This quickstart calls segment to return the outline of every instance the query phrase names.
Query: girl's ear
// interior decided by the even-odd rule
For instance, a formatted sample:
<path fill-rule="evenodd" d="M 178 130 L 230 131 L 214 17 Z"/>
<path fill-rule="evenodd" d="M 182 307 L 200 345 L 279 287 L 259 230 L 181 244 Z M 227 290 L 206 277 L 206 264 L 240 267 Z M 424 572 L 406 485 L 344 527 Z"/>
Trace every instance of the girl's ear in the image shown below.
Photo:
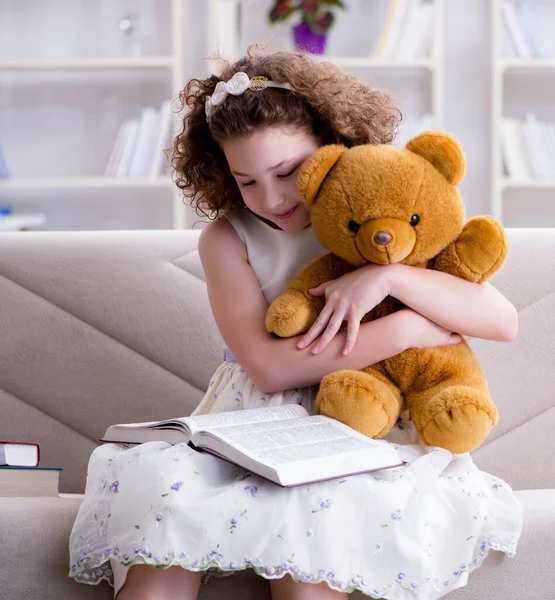
<path fill-rule="evenodd" d="M 333 144 L 324 146 L 319 149 L 302 164 L 297 181 L 297 189 L 301 199 L 310 204 L 314 203 L 319 190 L 324 180 L 332 168 L 347 149 L 345 146 Z"/>
<path fill-rule="evenodd" d="M 425 159 L 433 165 L 443 176 L 450 185 L 457 185 L 462 180 L 465 172 L 466 162 L 462 148 L 458 141 L 452 136 L 446 133 L 431 131 L 426 131 L 410 139 L 406 145 L 407 149 Z"/>

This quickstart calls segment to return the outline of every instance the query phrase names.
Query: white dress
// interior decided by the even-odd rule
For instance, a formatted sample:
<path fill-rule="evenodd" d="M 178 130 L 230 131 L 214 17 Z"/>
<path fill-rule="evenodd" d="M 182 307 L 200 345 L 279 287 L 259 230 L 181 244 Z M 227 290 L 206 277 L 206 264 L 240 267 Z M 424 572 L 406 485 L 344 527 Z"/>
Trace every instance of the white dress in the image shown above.
<path fill-rule="evenodd" d="M 185 444 L 151 442 L 128 449 L 111 443 L 96 448 L 90 459 L 85 496 L 70 538 L 70 576 L 83 583 L 96 584 L 106 579 L 118 591 L 124 583 L 129 566 L 140 563 L 160 567 L 178 565 L 188 570 L 225 574 L 249 568 L 267 579 L 289 574 L 299 582 L 327 582 L 333 589 L 348 592 L 358 589 L 371 598 L 432 600 L 466 584 L 469 575 L 493 549 L 513 557 L 522 527 L 521 506 L 505 481 L 478 470 L 469 454 L 455 456 L 442 449 L 427 448 L 419 444 L 410 421 L 405 415 L 386 438 L 395 443 L 402 458 L 409 464 L 403 468 L 285 489 L 210 455 L 198 453 Z M 227 216 L 248 249 L 249 262 L 256 273 L 268 303 L 278 295 L 287 281 L 310 260 L 323 252 L 309 228 L 295 234 L 275 230 L 245 210 Z M 291 403 L 301 404 L 313 411 L 314 389 L 309 387 L 264 395 L 256 389 L 240 366 L 229 356 L 212 377 L 207 393 L 194 414 Z"/>

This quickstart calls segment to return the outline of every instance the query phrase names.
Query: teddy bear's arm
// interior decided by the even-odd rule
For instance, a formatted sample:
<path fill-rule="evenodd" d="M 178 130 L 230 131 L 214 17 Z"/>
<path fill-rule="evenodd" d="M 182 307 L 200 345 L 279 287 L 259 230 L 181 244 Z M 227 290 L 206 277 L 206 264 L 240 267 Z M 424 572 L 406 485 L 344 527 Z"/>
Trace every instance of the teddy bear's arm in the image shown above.
<path fill-rule="evenodd" d="M 281 337 L 290 337 L 303 334 L 310 328 L 325 304 L 325 297 L 313 297 L 308 290 L 316 287 L 325 282 L 339 277 L 351 269 L 346 263 L 333 254 L 329 253 L 314 260 L 293 280 L 279 297 L 271 303 L 266 315 L 266 328 L 268 332 L 273 333 Z"/>
<path fill-rule="evenodd" d="M 491 217 L 487 216 L 478 216 L 469 220 L 458 238 L 444 249 L 435 259 L 432 266 L 433 269 L 451 274 L 466 280 L 478 283 L 483 283 L 492 277 L 502 266 L 506 258 L 508 247 L 506 236 L 500 223 Z"/>

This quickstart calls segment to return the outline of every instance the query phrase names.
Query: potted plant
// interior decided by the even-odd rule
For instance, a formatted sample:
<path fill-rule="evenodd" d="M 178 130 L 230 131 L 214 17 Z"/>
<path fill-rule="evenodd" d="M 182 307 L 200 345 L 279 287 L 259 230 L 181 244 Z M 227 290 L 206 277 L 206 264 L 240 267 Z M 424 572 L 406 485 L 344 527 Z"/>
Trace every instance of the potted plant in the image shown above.
<path fill-rule="evenodd" d="M 296 14 L 300 14 L 300 22 L 293 27 L 295 45 L 298 50 L 318 54 L 324 54 L 326 46 L 327 35 L 335 20 L 334 10 L 339 8 L 344 9 L 346 5 L 340 0 L 276 0 L 268 15 L 270 23 L 283 22 Z"/>

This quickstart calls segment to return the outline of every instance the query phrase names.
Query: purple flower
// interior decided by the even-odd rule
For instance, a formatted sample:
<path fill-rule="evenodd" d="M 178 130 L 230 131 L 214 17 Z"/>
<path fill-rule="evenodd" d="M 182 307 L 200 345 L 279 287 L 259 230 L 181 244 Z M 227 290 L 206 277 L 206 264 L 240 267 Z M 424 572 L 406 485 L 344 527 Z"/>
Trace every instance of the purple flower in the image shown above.
<path fill-rule="evenodd" d="M 231 525 L 235 526 L 236 524 L 237 526 L 238 521 L 234 518 L 233 517 L 230 521 Z"/>
<path fill-rule="evenodd" d="M 335 578 L 335 574 L 334 573 L 330 571 L 329 573 L 328 571 L 327 578 L 329 579 L 333 579 Z"/>
<path fill-rule="evenodd" d="M 174 462 L 179 462 L 179 460 L 180 460 L 178 456 L 173 456 L 172 459 Z"/>
<path fill-rule="evenodd" d="M 236 569 L 236 563 L 234 562 L 230 562 L 229 564 L 229 568 L 232 569 Z"/>
<path fill-rule="evenodd" d="M 187 558 L 187 554 L 184 552 L 180 552 L 179 557 L 183 559 Z"/>
<path fill-rule="evenodd" d="M 486 543 L 482 543 L 480 547 L 480 550 L 483 552 L 485 552 L 487 547 Z"/>
<path fill-rule="evenodd" d="M 116 547 L 113 551 L 113 555 L 115 556 L 119 555 L 120 551 L 120 549 Z"/>
<path fill-rule="evenodd" d="M 269 575 L 274 575 L 275 573 L 275 568 L 271 566 L 270 566 L 266 568 L 266 573 Z"/>
<path fill-rule="evenodd" d="M 398 573 L 397 577 L 400 581 L 401 580 L 405 579 L 406 576 L 405 575 L 403 572 L 399 572 L 401 573 Z"/>
<path fill-rule="evenodd" d="M 156 517 L 156 522 L 159 523 L 162 521 L 163 517 L 163 515 L 162 514 L 158 514 Z"/>
<path fill-rule="evenodd" d="M 306 533 L 306 536 L 309 537 L 309 538 L 313 536 L 313 532 L 310 530 L 309 529 Z"/>
<path fill-rule="evenodd" d="M 119 487 L 120 483 L 119 480 L 116 480 L 110 485 L 109 490 L 110 492 L 117 493 L 119 492 Z"/>
<path fill-rule="evenodd" d="M 398 521 L 402 520 L 402 513 L 400 509 L 397 509 L 391 513 L 391 518 L 394 520 Z"/>
<path fill-rule="evenodd" d="M 453 571 L 453 575 L 456 576 L 456 577 L 460 575 L 460 570 L 457 569 Z"/>
<path fill-rule="evenodd" d="M 77 565 L 75 564 L 74 564 L 71 566 L 71 570 L 74 571 L 78 570 L 77 569 Z"/>
<path fill-rule="evenodd" d="M 344 589 L 346 586 L 345 582 L 343 581 L 339 581 L 338 584 L 340 588 L 340 589 Z"/>
<path fill-rule="evenodd" d="M 321 577 L 323 577 L 325 575 L 325 571 L 324 569 L 320 569 L 318 572 L 318 576 Z"/>
<path fill-rule="evenodd" d="M 416 582 L 412 582 L 411 585 L 411 586 L 413 589 L 417 589 L 419 586 L 420 585 Z"/>
<path fill-rule="evenodd" d="M 250 496 L 252 497 L 256 497 L 258 492 L 258 487 L 256 486 L 245 486 L 245 493 Z"/>
<path fill-rule="evenodd" d="M 182 481 L 176 481 L 171 485 L 171 489 L 175 491 L 179 491 L 184 482 Z"/>
<path fill-rule="evenodd" d="M 326 499 L 322 501 L 320 506 L 327 509 L 331 508 L 332 504 L 332 500 L 330 499 Z"/>
<path fill-rule="evenodd" d="M 123 557 L 124 561 L 128 561 L 130 558 L 129 554 L 125 553 Z"/>
<path fill-rule="evenodd" d="M 380 552 L 382 549 L 382 545 L 379 543 L 375 545 L 375 550 L 376 552 Z"/>
<path fill-rule="evenodd" d="M 224 557 L 222 554 L 217 554 L 216 558 L 217 558 L 218 561 L 223 561 Z"/>
<path fill-rule="evenodd" d="M 362 579 L 361 582 L 360 582 L 363 587 L 367 587 L 368 584 L 366 580 L 364 579 Z"/>
<path fill-rule="evenodd" d="M 196 567 L 200 566 L 198 565 L 200 564 L 198 559 L 196 560 L 192 563 L 192 566 L 196 568 Z"/>

